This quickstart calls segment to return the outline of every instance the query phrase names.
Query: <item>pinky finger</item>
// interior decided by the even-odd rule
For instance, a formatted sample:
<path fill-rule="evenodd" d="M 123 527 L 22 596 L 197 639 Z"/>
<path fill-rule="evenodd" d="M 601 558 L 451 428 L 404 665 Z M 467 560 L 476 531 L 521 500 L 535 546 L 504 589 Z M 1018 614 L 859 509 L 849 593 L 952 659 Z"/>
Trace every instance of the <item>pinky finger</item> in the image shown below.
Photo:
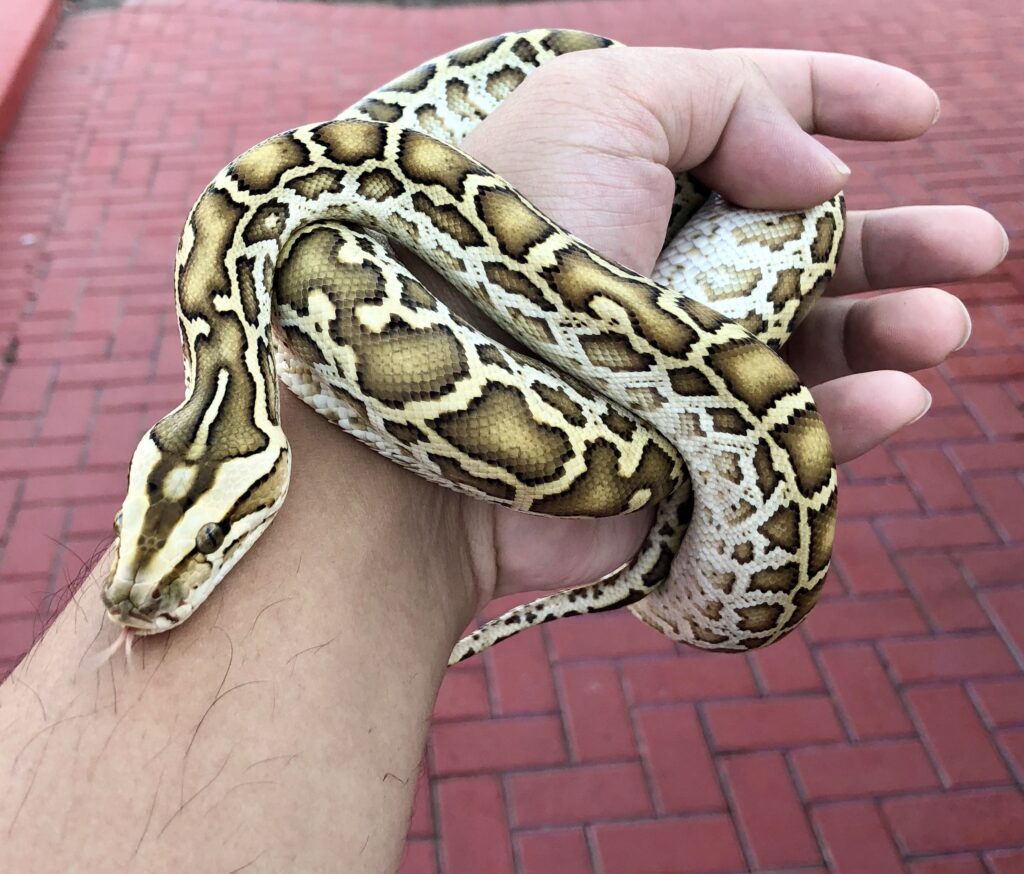
<path fill-rule="evenodd" d="M 848 375 L 819 385 L 812 389 L 815 402 L 825 422 L 831 440 L 836 463 L 850 461 L 867 452 L 925 414 L 931 405 L 931 396 L 915 378 L 900 371 L 874 371 L 866 373 Z"/>

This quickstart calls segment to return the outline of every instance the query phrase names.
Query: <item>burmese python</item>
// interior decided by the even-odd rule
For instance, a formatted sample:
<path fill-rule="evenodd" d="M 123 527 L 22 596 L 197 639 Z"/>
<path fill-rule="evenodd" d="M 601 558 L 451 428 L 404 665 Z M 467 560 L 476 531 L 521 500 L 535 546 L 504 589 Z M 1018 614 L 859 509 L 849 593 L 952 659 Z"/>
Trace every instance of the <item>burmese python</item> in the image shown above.
<path fill-rule="evenodd" d="M 671 233 L 653 281 L 609 261 L 548 220 L 505 182 L 453 146 L 532 71 L 558 54 L 613 45 L 608 39 L 571 31 L 536 30 L 484 40 L 438 58 L 384 86 L 330 122 L 300 127 L 270 138 L 237 158 L 214 179 L 194 205 L 179 242 L 174 281 L 185 368 L 186 400 L 144 434 L 131 462 L 127 496 L 115 522 L 117 552 L 102 594 L 111 620 L 141 635 L 165 631 L 189 616 L 271 522 L 286 496 L 291 453 L 279 419 L 278 379 L 324 416 L 398 463 L 461 492 L 525 511 L 557 515 L 613 515 L 658 502 L 657 518 L 635 561 L 608 580 L 542 598 L 486 624 L 457 646 L 452 662 L 548 619 L 624 606 L 674 639 L 709 648 L 740 650 L 772 642 L 800 622 L 814 603 L 828 570 L 836 511 L 837 478 L 825 429 L 808 392 L 776 352 L 834 272 L 843 230 L 842 196 L 803 213 L 739 211 L 680 176 Z M 513 353 L 456 318 L 392 257 L 383 237 L 415 252 L 543 360 Z"/>

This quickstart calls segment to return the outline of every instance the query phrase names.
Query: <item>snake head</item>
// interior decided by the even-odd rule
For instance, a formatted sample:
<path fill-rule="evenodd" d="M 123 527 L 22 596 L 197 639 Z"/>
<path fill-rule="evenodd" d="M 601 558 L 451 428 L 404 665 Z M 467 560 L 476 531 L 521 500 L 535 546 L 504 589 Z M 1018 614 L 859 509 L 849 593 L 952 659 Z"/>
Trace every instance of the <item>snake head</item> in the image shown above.
<path fill-rule="evenodd" d="M 273 520 L 286 495 L 290 469 L 290 451 L 283 432 L 278 432 L 258 452 L 235 456 L 168 449 L 156 435 L 156 427 L 145 434 L 132 457 L 126 498 L 113 523 L 116 535 L 112 565 L 100 593 L 110 619 L 140 635 L 155 634 L 177 626 L 191 615 Z"/>

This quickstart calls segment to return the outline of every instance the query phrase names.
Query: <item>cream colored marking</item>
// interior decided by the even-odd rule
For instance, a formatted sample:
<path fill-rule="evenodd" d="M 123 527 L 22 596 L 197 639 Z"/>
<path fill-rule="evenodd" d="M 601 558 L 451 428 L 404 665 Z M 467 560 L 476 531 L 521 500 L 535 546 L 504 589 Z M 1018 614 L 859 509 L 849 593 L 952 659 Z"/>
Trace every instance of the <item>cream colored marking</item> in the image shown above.
<path fill-rule="evenodd" d="M 166 476 L 163 483 L 163 493 L 165 498 L 171 501 L 181 501 L 185 499 L 194 484 L 198 469 L 193 465 L 174 467 Z"/>
<path fill-rule="evenodd" d="M 218 417 L 225 398 L 230 378 L 228 368 L 222 368 L 218 371 L 216 388 L 214 396 L 211 400 L 209 407 L 205 410 L 192 445 L 189 450 L 189 459 L 194 461 L 200 459 L 208 447 L 210 429 Z"/>

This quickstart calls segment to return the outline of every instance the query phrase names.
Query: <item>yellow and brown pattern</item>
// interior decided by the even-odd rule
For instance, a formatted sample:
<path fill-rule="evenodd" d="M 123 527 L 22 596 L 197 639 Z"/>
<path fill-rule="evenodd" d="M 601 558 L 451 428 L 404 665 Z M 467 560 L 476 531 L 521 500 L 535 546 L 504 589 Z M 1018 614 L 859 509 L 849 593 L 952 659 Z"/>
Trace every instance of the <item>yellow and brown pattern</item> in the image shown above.
<path fill-rule="evenodd" d="M 487 39 L 438 58 L 377 90 L 333 121 L 297 128 L 251 148 L 217 176 L 194 207 L 179 243 L 176 290 L 186 372 L 186 401 L 147 432 L 133 458 L 126 501 L 118 517 L 119 553 L 103 594 L 112 619 L 143 634 L 166 630 L 188 617 L 273 519 L 287 491 L 289 449 L 280 425 L 275 375 L 318 412 L 395 462 L 465 494 L 536 513 L 606 516 L 657 503 L 656 521 L 632 564 L 606 581 L 541 598 L 481 627 L 454 650 L 454 662 L 541 621 L 624 606 L 675 639 L 711 649 L 742 650 L 773 642 L 797 624 L 814 604 L 827 572 L 835 524 L 837 482 L 827 435 L 806 389 L 772 349 L 786 340 L 834 271 L 845 222 L 841 195 L 809 211 L 774 213 L 737 210 L 686 177 L 680 177 L 667 246 L 653 281 L 608 261 L 559 227 L 456 145 L 535 69 L 562 53 L 613 46 L 606 38 L 571 31 L 535 30 Z M 394 259 L 382 236 L 414 252 L 465 293 L 537 357 L 511 351 L 456 317 Z"/>

